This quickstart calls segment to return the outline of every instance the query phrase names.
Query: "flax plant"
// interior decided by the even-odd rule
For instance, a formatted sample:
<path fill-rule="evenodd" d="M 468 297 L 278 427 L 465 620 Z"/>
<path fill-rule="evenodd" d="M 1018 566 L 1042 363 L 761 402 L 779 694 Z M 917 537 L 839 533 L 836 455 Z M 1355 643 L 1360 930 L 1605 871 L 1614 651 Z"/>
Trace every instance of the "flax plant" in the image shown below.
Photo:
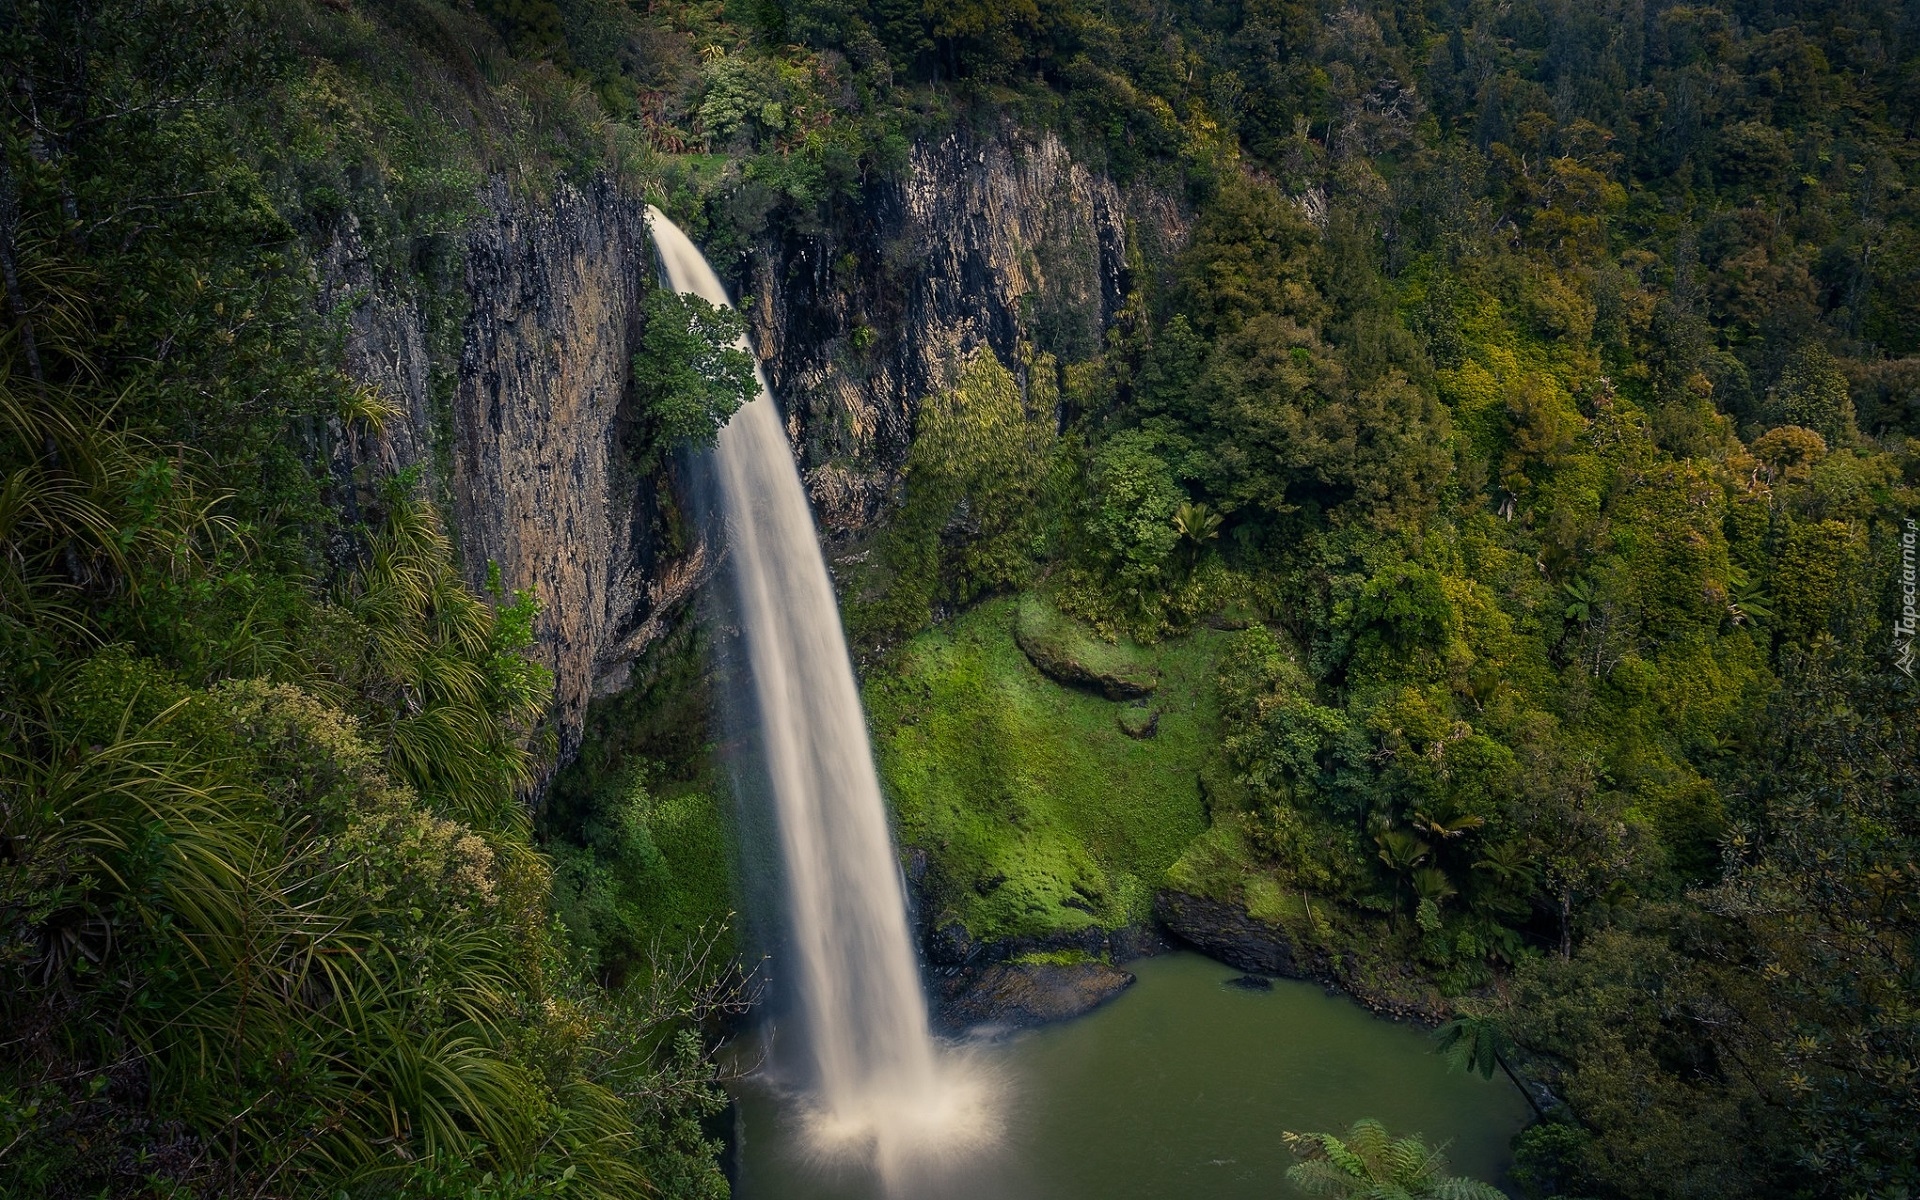
<path fill-rule="evenodd" d="M 263 619 L 250 638 L 285 641 L 267 676 L 198 683 L 142 650 L 145 593 L 194 583 L 251 551 L 243 532 L 194 480 L 190 455 L 145 441 L 120 420 L 125 402 L 18 380 L 0 370 L 0 665 L 10 682 L 0 703 L 0 1024 L 11 1031 L 0 1057 L 0 1116 L 21 1127 L 0 1152 L 0 1191 L 53 1195 L 135 1186 L 139 1164 L 61 1157 L 96 1127 L 182 1129 L 193 1157 L 172 1176 L 206 1195 L 405 1195 L 459 1186 L 476 1195 L 638 1196 L 651 1191 L 644 1152 L 653 1099 L 631 1089 L 636 1061 L 683 1062 L 648 1029 L 625 1055 L 607 1056 L 601 1026 L 617 1012 L 606 997 L 565 987 L 567 950 L 549 917 L 550 868 L 528 841 L 523 797 L 536 773 L 538 724 L 551 676 L 524 657 L 535 609 L 525 597 L 492 605 L 465 587 L 430 507 L 395 495 L 358 568 L 279 629 Z"/>

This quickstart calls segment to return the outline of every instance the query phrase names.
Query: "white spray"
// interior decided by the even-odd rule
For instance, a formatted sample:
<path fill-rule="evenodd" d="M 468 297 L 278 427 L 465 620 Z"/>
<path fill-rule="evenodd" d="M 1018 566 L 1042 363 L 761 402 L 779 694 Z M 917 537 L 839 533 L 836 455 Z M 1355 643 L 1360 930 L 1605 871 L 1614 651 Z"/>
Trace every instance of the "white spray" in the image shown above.
<path fill-rule="evenodd" d="M 895 1190 L 915 1160 L 953 1150 L 983 1132 L 980 1089 L 941 1058 L 933 1041 L 906 918 L 905 898 L 848 651 L 806 496 L 771 393 L 756 367 L 758 392 L 719 433 L 714 461 L 785 871 L 795 997 L 817 1089 L 809 1104 L 811 1125 L 819 1150 L 868 1153 L 884 1187 Z M 653 235 L 672 287 L 721 306 L 730 303 L 723 286 L 694 244 L 657 209 L 648 209 Z"/>

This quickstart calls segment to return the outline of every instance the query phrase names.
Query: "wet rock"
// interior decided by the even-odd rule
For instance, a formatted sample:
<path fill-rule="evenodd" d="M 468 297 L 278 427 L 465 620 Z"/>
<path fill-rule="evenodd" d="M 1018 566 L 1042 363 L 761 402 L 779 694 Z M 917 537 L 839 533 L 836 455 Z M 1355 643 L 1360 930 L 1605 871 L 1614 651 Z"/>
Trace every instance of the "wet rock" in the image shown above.
<path fill-rule="evenodd" d="M 1062 930 L 1036 936 L 1018 937 L 993 943 L 992 952 L 988 957 L 996 960 L 1063 953 L 1081 954 L 1089 958 L 1097 958 L 1105 954 L 1107 947 L 1107 936 L 1104 930 L 1093 924 L 1074 930 Z"/>
<path fill-rule="evenodd" d="M 1240 906 L 1169 889 L 1155 896 L 1155 917 L 1170 934 L 1208 956 L 1252 975 L 1313 980 L 1328 984 L 1371 1011 L 1390 1018 L 1436 1025 L 1449 1016 L 1443 999 L 1409 969 L 1381 971 L 1378 963 L 1363 974 L 1349 954 L 1333 954 L 1319 945 L 1300 945 L 1283 929 L 1252 917 Z"/>
<path fill-rule="evenodd" d="M 1101 962 L 1089 962 L 1066 964 L 995 963 L 966 982 L 942 1004 L 938 1014 L 940 1023 L 951 1031 L 985 1026 L 1028 1027 L 1082 1015 L 1118 995 L 1136 980 L 1133 974 Z"/>
<path fill-rule="evenodd" d="M 962 923 L 956 920 L 940 924 L 927 937 L 927 952 L 930 962 L 944 966 L 961 966 L 973 960 L 977 955 L 978 947 Z"/>
<path fill-rule="evenodd" d="M 1116 964 L 1169 952 L 1173 947 L 1153 924 L 1141 924 L 1112 930 L 1107 937 L 1110 957 Z"/>
<path fill-rule="evenodd" d="M 1291 978 L 1316 977 L 1284 930 L 1253 918 L 1241 907 L 1181 892 L 1163 891 L 1156 896 L 1155 915 L 1171 933 L 1210 956 L 1244 971 Z"/>
<path fill-rule="evenodd" d="M 1261 975 L 1247 974 L 1228 979 L 1225 985 L 1241 990 L 1267 992 L 1273 990 L 1274 985 L 1271 979 Z"/>

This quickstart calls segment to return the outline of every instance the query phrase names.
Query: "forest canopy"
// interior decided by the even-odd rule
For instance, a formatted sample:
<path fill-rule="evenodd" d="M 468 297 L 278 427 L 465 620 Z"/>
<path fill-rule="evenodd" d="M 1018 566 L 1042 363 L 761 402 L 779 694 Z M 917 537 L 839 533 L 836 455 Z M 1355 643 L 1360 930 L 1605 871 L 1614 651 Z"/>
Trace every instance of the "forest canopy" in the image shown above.
<path fill-rule="evenodd" d="M 609 702 L 578 760 L 559 773 L 549 674 L 529 658 L 538 607 L 456 555 L 436 485 L 419 473 L 334 475 L 339 451 L 397 415 L 344 369 L 342 316 L 320 305 L 315 254 L 350 220 L 381 283 L 419 299 L 438 361 L 458 359 L 463 237 L 484 189 L 610 180 L 668 208 L 730 277 L 749 281 L 771 244 L 858 223 L 905 174 L 914 140 L 957 128 L 1053 130 L 1077 160 L 1174 217 L 1178 237 L 1130 241 L 1121 311 L 1097 336 L 1065 336 L 1038 295 L 1006 353 L 973 349 L 924 397 L 846 615 L 865 671 L 883 684 L 928 626 L 1015 591 L 1105 637 L 1164 645 L 1213 626 L 1220 727 L 1205 780 L 1211 822 L 1172 872 L 1177 882 L 1391 961 L 1490 1031 L 1552 1102 L 1516 1144 L 1515 1179 L 1531 1197 L 1902 1197 L 1920 1187 L 1920 732 L 1899 571 L 1920 514 L 1920 10 L 1865 0 L 1435 0 L 965 0 L 754 0 L 728 5 L 610 0 L 13 0 L 0 15 L 0 891 L 0 1190 L 25 1195 L 720 1195 L 710 1020 L 739 1003 L 712 943 L 657 947 L 724 910 L 674 883 L 662 828 L 707 749 L 697 648 L 682 635 L 656 689 Z M 752 386 L 739 317 L 646 289 L 622 448 L 628 467 L 671 498 L 674 455 L 707 441 Z M 849 361 L 897 333 L 884 312 L 847 336 Z"/>

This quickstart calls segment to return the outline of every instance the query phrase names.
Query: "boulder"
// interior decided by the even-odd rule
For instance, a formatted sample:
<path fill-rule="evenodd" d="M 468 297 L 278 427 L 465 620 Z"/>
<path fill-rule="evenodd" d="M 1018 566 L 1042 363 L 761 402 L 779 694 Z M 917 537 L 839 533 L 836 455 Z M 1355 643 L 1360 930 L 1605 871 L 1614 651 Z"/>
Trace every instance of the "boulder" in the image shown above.
<path fill-rule="evenodd" d="M 1143 923 L 1112 930 L 1107 936 L 1108 947 L 1111 959 L 1117 964 L 1169 952 L 1172 947 L 1153 923 Z"/>
<path fill-rule="evenodd" d="M 1168 889 L 1155 895 L 1154 915 L 1168 933 L 1210 957 L 1249 974 L 1231 982 L 1240 987 L 1259 986 L 1247 981 L 1264 976 L 1314 980 L 1329 984 L 1369 1010 L 1388 1018 L 1438 1025 L 1450 1015 L 1444 999 L 1405 963 L 1359 971 L 1351 953 L 1333 954 L 1318 945 L 1298 945 L 1286 930 L 1255 918 L 1238 905 Z"/>
<path fill-rule="evenodd" d="M 962 923 L 957 920 L 947 920 L 929 931 L 926 940 L 927 957 L 934 964 L 947 967 L 962 966 L 972 961 L 980 949 Z"/>
<path fill-rule="evenodd" d="M 1110 699 L 1121 700 L 1151 695 L 1159 683 L 1157 670 L 1134 647 L 1101 642 L 1077 622 L 1061 614 L 1036 597 L 1025 596 L 1015 610 L 1014 641 L 1038 670 L 1059 683 L 1094 689 Z"/>
<path fill-rule="evenodd" d="M 1255 918 L 1238 906 L 1172 890 L 1159 892 L 1155 899 L 1155 916 L 1167 930 L 1207 955 L 1243 971 L 1292 978 L 1322 977 L 1326 972 L 1324 964 L 1305 962 L 1286 931 Z"/>
<path fill-rule="evenodd" d="M 1122 992 L 1135 981 L 1135 975 L 1102 962 L 1090 961 L 1066 964 L 1000 962 L 990 966 L 962 984 L 939 1008 L 939 1024 L 954 1030 L 983 1026 L 1030 1027 L 1084 1014 Z"/>

